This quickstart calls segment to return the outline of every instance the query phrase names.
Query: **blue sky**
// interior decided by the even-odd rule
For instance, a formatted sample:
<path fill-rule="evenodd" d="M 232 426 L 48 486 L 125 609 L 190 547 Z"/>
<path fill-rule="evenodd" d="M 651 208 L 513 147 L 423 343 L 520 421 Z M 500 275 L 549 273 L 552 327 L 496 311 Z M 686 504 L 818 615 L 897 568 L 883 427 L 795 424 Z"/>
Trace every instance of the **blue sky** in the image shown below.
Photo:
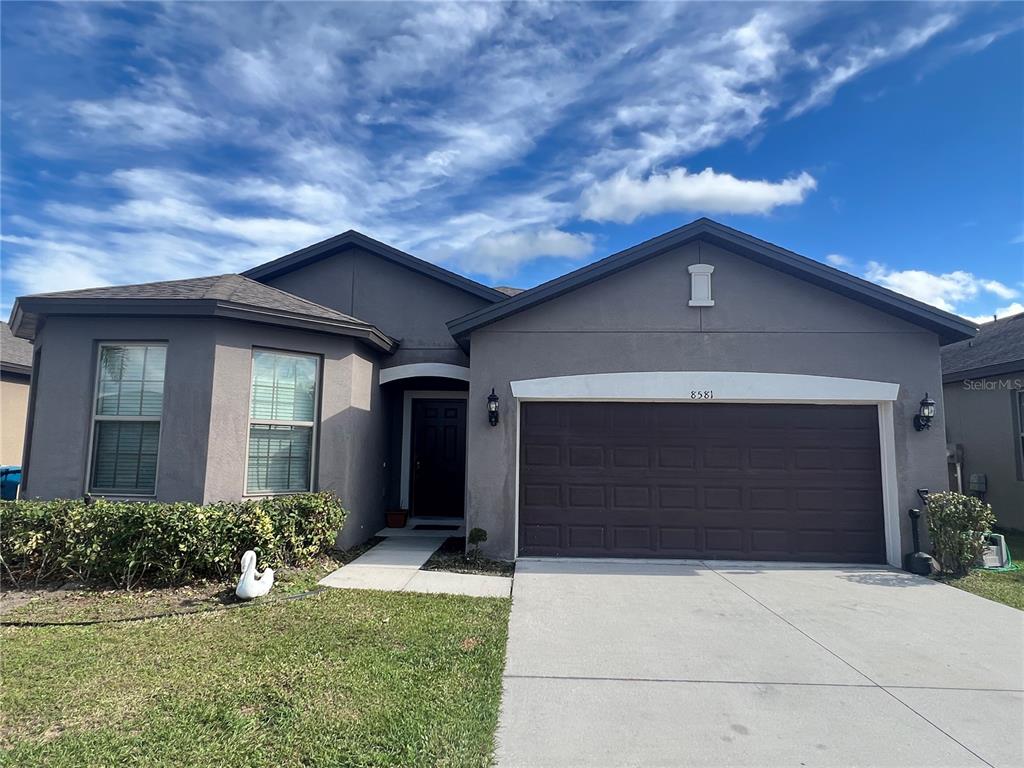
<path fill-rule="evenodd" d="M 1021 4 L 483 4 L 2 4 L 2 312 L 17 295 L 107 284 L 180 278 L 242 270 L 351 227 L 486 283 L 528 287 L 704 215 L 973 319 L 1024 311 L 1024 10 Z"/>

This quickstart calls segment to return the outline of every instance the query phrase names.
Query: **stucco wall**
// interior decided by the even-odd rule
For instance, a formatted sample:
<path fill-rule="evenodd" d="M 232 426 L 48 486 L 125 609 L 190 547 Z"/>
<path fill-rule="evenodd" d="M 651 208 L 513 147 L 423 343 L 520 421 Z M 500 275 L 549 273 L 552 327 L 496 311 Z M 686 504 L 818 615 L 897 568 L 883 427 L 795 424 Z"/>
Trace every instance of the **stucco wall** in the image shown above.
<path fill-rule="evenodd" d="M 315 488 L 335 491 L 350 514 L 339 540 L 339 546 L 348 546 L 369 537 L 383 526 L 384 482 L 384 420 L 375 356 L 365 345 L 349 338 L 238 323 L 222 323 L 217 327 L 212 407 L 208 426 L 209 461 L 204 492 L 206 501 L 244 497 L 252 348 L 259 347 L 321 355 L 320 425 L 318 429 Z"/>
<path fill-rule="evenodd" d="M 482 298 L 359 249 L 352 249 L 271 279 L 268 284 L 348 314 L 375 325 L 388 335 L 400 341 L 400 348 L 382 364 L 388 366 L 419 362 L 437 362 L 468 366 L 468 358 L 455 343 L 446 327 L 446 322 L 491 303 Z"/>
<path fill-rule="evenodd" d="M 934 334 L 866 306 L 709 245 L 693 243 L 482 329 L 471 335 L 472 364 L 468 431 L 467 524 L 488 529 L 487 551 L 499 557 L 513 556 L 515 515 L 516 415 L 510 380 L 601 372 L 702 370 L 795 373 L 897 382 L 902 386 L 894 407 L 896 455 L 904 551 L 909 549 L 909 523 L 903 511 L 918 504 L 916 487 L 941 488 L 946 484 L 942 410 L 930 432 L 916 433 L 910 423 L 924 392 L 941 392 L 938 338 Z M 700 262 L 714 264 L 713 291 L 715 307 L 690 308 L 687 265 Z M 496 428 L 489 427 L 482 406 L 492 386 L 502 399 L 501 422 Z"/>
<path fill-rule="evenodd" d="M 321 397 L 314 488 L 335 490 L 351 515 L 338 541 L 345 546 L 368 537 L 383 525 L 383 485 L 384 433 L 374 352 L 354 339 L 230 320 L 49 318 L 38 335 L 42 371 L 37 392 L 31 461 L 25 495 L 43 498 L 76 497 L 85 492 L 97 346 L 100 341 L 165 341 L 168 347 L 156 491 L 156 500 L 206 502 L 244 497 L 252 347 L 263 347 L 322 355 Z"/>
<path fill-rule="evenodd" d="M 944 409 L 946 413 L 946 433 L 948 442 L 962 444 L 964 448 L 963 482 L 966 491 L 971 473 L 987 474 L 988 492 L 985 498 L 992 506 L 1000 525 L 1024 530 L 1024 481 L 1019 464 L 1020 443 L 1015 402 L 1017 388 L 1024 387 L 1024 371 L 1006 376 L 949 383 L 944 386 Z"/>
<path fill-rule="evenodd" d="M 203 319 L 128 319 L 51 317 L 45 322 L 35 341 L 40 351 L 40 373 L 36 393 L 29 473 L 23 495 L 27 497 L 54 498 L 78 497 L 85 493 L 98 341 L 160 341 L 168 343 L 164 393 L 164 412 L 161 428 L 156 493 L 156 499 L 202 501 L 206 467 L 206 438 L 209 420 L 215 321 Z"/>
<path fill-rule="evenodd" d="M 25 429 L 29 388 L 29 376 L 9 373 L 0 373 L 0 465 L 21 465 Z"/>

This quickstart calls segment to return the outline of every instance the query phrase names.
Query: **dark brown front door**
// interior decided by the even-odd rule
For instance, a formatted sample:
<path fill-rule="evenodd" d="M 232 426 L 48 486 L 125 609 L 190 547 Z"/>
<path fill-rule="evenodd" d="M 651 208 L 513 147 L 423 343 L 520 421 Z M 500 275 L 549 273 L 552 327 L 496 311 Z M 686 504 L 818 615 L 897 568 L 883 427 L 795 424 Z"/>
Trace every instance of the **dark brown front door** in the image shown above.
<path fill-rule="evenodd" d="M 466 423 L 466 400 L 417 399 L 413 401 L 411 505 L 413 515 L 420 516 L 462 516 L 464 511 Z"/>
<path fill-rule="evenodd" d="M 523 403 L 521 427 L 519 549 L 521 555 L 703 558 L 878 563 L 885 561 L 877 411 L 874 406 L 611 403 Z"/>

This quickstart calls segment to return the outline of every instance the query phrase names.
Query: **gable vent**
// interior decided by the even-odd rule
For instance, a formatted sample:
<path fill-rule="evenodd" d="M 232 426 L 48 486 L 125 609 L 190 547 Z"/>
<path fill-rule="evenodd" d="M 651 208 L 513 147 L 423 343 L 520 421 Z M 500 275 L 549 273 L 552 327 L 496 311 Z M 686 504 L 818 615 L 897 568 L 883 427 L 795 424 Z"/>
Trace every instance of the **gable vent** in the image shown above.
<path fill-rule="evenodd" d="M 709 264 L 695 264 L 688 267 L 691 278 L 691 297 L 687 305 L 694 307 L 709 307 L 714 306 L 711 290 L 711 276 L 715 267 Z"/>

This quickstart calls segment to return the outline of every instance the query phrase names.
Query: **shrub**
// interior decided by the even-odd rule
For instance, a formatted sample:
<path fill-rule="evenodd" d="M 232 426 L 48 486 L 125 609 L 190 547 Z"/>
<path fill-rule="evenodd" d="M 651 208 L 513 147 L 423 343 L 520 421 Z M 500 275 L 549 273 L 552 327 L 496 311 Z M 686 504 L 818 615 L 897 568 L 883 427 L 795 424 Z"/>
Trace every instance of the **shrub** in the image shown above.
<path fill-rule="evenodd" d="M 985 545 L 984 537 L 996 521 L 991 506 L 977 498 L 954 492 L 940 492 L 927 495 L 927 511 L 928 529 L 935 557 L 943 571 L 960 576 L 978 559 Z"/>
<path fill-rule="evenodd" d="M 0 502 L 0 576 L 15 585 L 27 580 L 73 579 L 97 583 L 107 582 L 129 589 L 141 583 L 177 584 L 208 577 L 220 578 L 236 572 L 242 552 L 254 549 L 261 563 L 273 566 L 304 564 L 330 548 L 347 515 L 334 494 L 323 492 L 236 502 L 218 502 L 203 506 L 185 502 L 172 503 L 66 500 L 46 501 L 30 500 Z"/>
<path fill-rule="evenodd" d="M 488 538 L 487 530 L 478 527 L 474 527 L 469 532 L 467 539 L 468 544 L 473 548 L 470 556 L 479 557 L 481 544 L 486 542 Z"/>

